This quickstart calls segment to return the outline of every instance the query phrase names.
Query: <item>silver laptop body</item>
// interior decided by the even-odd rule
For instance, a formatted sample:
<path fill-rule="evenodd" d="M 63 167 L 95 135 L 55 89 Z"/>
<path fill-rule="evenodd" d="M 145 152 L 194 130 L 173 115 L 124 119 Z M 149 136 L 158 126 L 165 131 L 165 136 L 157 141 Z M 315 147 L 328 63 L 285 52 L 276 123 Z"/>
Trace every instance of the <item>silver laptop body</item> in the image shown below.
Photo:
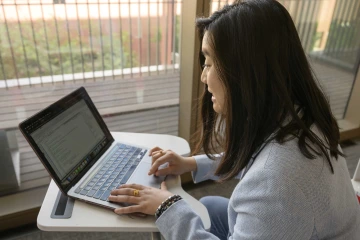
<path fill-rule="evenodd" d="M 126 146 L 130 146 L 133 148 L 141 149 L 142 151 L 134 157 L 139 163 L 131 174 L 131 168 L 124 171 L 121 171 L 120 167 L 126 167 L 126 163 L 122 166 L 115 168 L 113 172 L 111 169 L 113 175 L 119 176 L 112 179 L 103 176 L 107 173 L 106 171 L 103 175 L 100 170 L 105 171 L 107 162 L 111 160 L 111 156 L 116 153 L 120 146 L 125 144 L 115 141 L 111 147 L 93 167 L 86 173 L 82 179 L 67 192 L 68 196 L 70 196 L 87 202 L 103 206 L 113 209 L 119 207 L 119 205 L 107 201 L 107 197 L 111 190 L 116 188 L 121 185 L 127 183 L 134 183 L 159 188 L 163 177 L 148 176 L 147 172 L 148 172 L 151 166 L 151 158 L 147 154 L 147 149 L 142 147 L 126 144 Z M 102 179 L 100 175 L 104 178 L 109 179 L 108 186 L 105 186 L 107 181 L 103 183 L 100 180 Z M 87 185 L 94 182 L 92 188 L 88 190 L 84 190 Z M 114 173 L 116 170 L 120 170 L 120 174 Z M 108 164 L 112 167 L 113 162 Z M 121 165 L 122 161 L 116 165 Z M 83 190 L 85 194 L 80 194 Z M 125 179 L 126 177 L 130 177 L 127 180 Z M 100 190 L 105 188 L 108 190 Z"/>

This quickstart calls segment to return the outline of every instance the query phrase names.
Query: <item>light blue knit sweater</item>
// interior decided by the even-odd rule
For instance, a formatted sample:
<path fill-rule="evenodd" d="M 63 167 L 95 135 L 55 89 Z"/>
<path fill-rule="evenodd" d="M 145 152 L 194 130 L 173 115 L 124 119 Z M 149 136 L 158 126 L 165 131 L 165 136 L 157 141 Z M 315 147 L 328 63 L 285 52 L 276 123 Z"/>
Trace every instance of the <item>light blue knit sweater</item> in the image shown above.
<path fill-rule="evenodd" d="M 268 144 L 259 154 L 250 168 L 236 186 L 231 196 L 228 209 L 229 239 L 297 239 L 301 240 L 314 239 L 333 239 L 360 240 L 360 208 L 351 184 L 350 178 L 345 159 L 341 157 L 331 160 L 334 168 L 334 174 L 332 174 L 329 165 L 324 157 L 313 160 L 309 160 L 302 155 L 298 147 L 296 138 L 281 145 L 275 142 Z M 205 230 L 200 219 L 185 201 L 181 199 L 160 216 L 156 223 L 162 235 L 167 239 L 175 240 L 190 239 L 218 239 Z M 195 183 L 208 179 L 214 179 L 213 173 L 217 162 L 208 159 L 205 155 L 195 156 L 198 168 L 197 172 L 193 172 L 193 178 Z"/>

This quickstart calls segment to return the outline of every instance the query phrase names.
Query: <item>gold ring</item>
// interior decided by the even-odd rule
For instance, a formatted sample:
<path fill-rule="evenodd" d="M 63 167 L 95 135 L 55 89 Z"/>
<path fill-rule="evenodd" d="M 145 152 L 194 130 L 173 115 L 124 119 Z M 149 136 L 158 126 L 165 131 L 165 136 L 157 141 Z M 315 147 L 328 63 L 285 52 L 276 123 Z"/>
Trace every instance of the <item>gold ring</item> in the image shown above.
<path fill-rule="evenodd" d="M 133 189 L 133 195 L 137 197 L 138 195 L 139 197 L 139 190 L 135 189 L 134 191 Z"/>

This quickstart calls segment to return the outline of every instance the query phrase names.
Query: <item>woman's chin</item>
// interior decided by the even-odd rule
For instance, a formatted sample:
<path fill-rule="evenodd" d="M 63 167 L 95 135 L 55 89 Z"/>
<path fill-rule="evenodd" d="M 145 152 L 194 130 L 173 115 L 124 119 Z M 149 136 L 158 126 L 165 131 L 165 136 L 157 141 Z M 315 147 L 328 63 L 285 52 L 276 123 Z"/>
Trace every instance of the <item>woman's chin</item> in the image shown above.
<path fill-rule="evenodd" d="M 221 114 L 221 108 L 217 105 L 219 104 L 213 103 L 213 108 L 216 113 Z"/>

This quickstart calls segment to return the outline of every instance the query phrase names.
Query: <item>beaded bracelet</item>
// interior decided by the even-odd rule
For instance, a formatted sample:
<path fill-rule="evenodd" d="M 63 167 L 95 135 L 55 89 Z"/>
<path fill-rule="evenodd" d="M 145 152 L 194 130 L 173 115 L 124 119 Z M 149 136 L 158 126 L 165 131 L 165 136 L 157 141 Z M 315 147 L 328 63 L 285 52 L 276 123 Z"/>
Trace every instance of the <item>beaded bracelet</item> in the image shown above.
<path fill-rule="evenodd" d="M 158 219 L 161 215 L 164 212 L 172 205 L 176 202 L 182 199 L 182 197 L 178 195 L 172 195 L 162 202 L 160 206 L 157 209 L 155 213 L 155 218 Z"/>

